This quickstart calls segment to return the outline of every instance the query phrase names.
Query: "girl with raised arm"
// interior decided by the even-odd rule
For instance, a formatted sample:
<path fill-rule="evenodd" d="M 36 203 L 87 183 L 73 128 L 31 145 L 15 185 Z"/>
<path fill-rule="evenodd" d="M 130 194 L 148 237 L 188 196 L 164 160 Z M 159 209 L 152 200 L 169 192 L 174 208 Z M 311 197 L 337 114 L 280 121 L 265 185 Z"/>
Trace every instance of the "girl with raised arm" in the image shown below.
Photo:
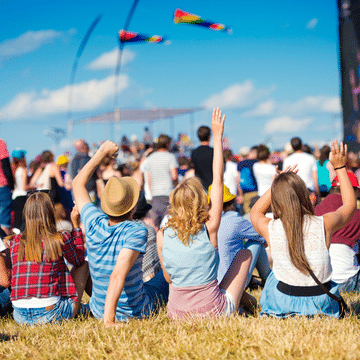
<path fill-rule="evenodd" d="M 223 208 L 223 167 L 222 138 L 225 118 L 219 108 L 213 110 L 212 125 L 214 154 L 213 161 L 213 180 L 210 198 L 211 202 L 209 207 L 206 194 L 198 178 L 185 179 L 174 189 L 170 196 L 169 220 L 166 226 L 158 232 L 157 239 L 158 251 L 165 278 L 170 283 L 170 291 L 167 309 L 169 317 L 173 319 L 183 319 L 190 316 L 211 316 L 230 315 L 238 310 L 240 301 L 243 294 L 251 260 L 251 252 L 247 250 L 241 250 L 235 258 L 229 270 L 220 284 L 216 281 L 219 262 L 217 235 Z"/>
<path fill-rule="evenodd" d="M 340 143 L 340 150 L 336 139 L 331 145 L 330 161 L 339 177 L 343 205 L 334 212 L 328 213 L 318 217 L 314 215 L 314 210 L 310 201 L 305 184 L 296 173 L 296 167 L 286 169 L 275 178 L 271 187 L 256 203 L 251 211 L 251 220 L 256 231 L 264 237 L 270 249 L 273 262 L 273 272 L 269 275 L 261 296 L 261 303 L 262 313 L 278 317 L 284 317 L 294 315 L 309 315 L 322 314 L 336 317 L 340 315 L 338 302 L 332 298 L 317 284 L 313 275 L 321 282 L 328 291 L 338 296 L 338 285 L 331 281 L 331 270 L 329 250 L 332 234 L 346 224 L 351 218 L 356 208 L 354 191 L 347 175 L 345 164 L 347 155 L 347 147 Z M 264 216 L 270 204 L 274 215 L 273 221 Z"/>

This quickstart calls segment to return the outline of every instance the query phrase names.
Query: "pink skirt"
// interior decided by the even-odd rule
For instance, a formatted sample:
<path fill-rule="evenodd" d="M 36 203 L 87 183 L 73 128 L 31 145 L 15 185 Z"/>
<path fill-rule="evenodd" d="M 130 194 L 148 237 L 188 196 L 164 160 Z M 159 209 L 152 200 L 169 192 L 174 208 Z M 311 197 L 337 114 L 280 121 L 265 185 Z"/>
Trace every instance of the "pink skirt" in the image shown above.
<path fill-rule="evenodd" d="M 180 288 L 172 285 L 170 287 L 169 299 L 167 306 L 168 315 L 170 319 L 187 319 L 193 317 L 217 317 L 223 314 L 227 304 L 226 295 L 220 291 L 217 280 L 215 280 L 205 285 Z"/>

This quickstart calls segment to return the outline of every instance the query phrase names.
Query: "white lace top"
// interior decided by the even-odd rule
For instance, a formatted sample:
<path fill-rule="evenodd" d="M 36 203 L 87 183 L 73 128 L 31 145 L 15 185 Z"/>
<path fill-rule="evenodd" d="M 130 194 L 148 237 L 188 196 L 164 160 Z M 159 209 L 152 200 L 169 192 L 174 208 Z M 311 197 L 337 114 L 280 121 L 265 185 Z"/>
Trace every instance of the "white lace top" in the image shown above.
<path fill-rule="evenodd" d="M 273 271 L 276 279 L 290 285 L 297 286 L 314 286 L 316 284 L 309 274 L 305 274 L 301 272 L 291 263 L 286 236 L 280 219 L 269 221 L 269 230 L 271 254 L 273 261 Z M 323 217 L 311 216 L 306 215 L 304 221 L 304 225 L 303 229 L 304 237 L 304 244 L 306 257 L 312 270 L 319 280 L 323 283 L 330 281 L 331 277 L 331 266 L 329 252 L 326 246 Z"/>

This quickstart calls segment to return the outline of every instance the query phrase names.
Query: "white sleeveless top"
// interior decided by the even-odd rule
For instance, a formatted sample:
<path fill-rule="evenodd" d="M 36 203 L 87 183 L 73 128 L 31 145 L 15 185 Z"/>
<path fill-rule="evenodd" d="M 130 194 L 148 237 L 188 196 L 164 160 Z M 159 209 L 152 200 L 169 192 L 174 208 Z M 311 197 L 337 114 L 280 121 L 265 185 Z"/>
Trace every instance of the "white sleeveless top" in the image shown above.
<path fill-rule="evenodd" d="M 15 173 L 15 187 L 12 196 L 13 201 L 16 197 L 22 196 L 26 196 L 27 195 L 27 191 L 23 188 L 23 178 L 24 168 L 20 167 L 18 167 Z M 25 173 L 26 175 L 26 170 Z"/>
<path fill-rule="evenodd" d="M 51 164 L 47 164 L 40 175 L 36 182 L 37 188 L 39 190 L 51 190 L 51 182 L 49 174 L 50 170 Z"/>
<path fill-rule="evenodd" d="M 276 279 L 289 285 L 298 286 L 314 286 L 316 284 L 309 274 L 305 274 L 299 271 L 291 262 L 288 249 L 288 245 L 284 229 L 280 219 L 269 221 L 269 230 L 271 253 L 273 261 L 273 271 Z M 304 228 L 303 226 L 305 255 L 312 270 L 321 283 L 325 283 L 331 280 L 331 266 L 329 252 L 326 246 L 324 224 L 323 217 L 312 216 L 306 215 L 304 219 Z"/>

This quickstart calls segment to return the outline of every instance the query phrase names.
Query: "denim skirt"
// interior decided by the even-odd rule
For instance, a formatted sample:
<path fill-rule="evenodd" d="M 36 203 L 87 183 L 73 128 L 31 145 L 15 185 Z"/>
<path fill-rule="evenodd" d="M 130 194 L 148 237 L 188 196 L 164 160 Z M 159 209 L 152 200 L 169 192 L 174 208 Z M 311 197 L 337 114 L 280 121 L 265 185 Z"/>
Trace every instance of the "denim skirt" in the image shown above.
<path fill-rule="evenodd" d="M 313 316 L 316 315 L 325 315 L 333 317 L 339 317 L 339 304 L 325 293 L 319 295 L 299 296 L 289 295 L 282 292 L 278 289 L 279 282 L 272 271 L 267 279 L 263 290 L 261 294 L 261 298 L 260 302 L 261 308 L 260 316 L 267 315 L 282 318 L 297 315 Z M 334 282 L 331 281 L 329 291 L 333 294 L 339 296 L 338 285 Z"/>

